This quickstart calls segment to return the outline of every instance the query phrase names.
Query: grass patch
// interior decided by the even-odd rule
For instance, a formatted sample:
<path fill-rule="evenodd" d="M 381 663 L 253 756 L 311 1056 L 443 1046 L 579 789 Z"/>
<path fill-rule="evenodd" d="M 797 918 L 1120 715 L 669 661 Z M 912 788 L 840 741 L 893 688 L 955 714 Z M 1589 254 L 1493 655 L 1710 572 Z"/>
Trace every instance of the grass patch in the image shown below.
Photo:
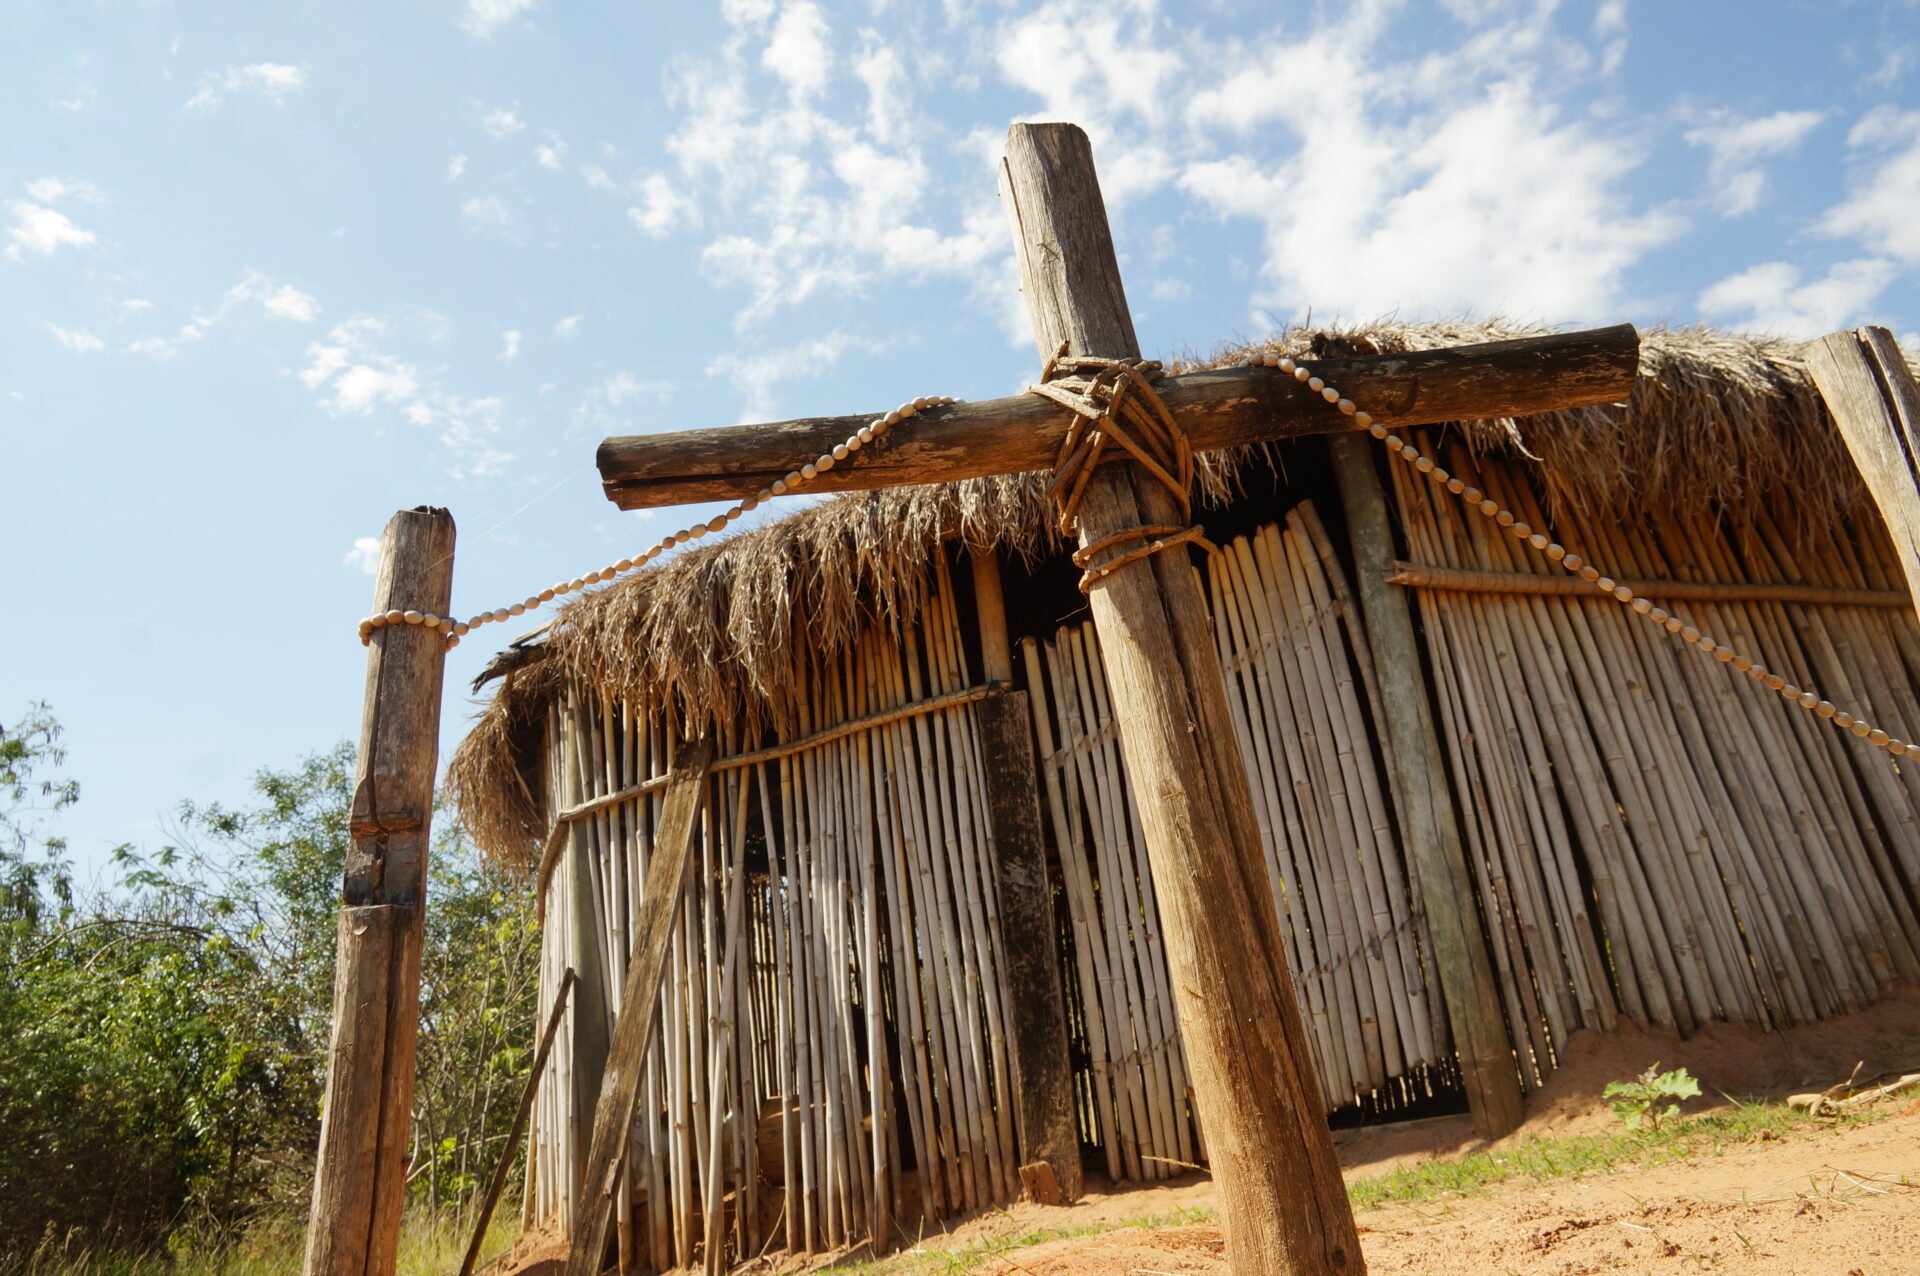
<path fill-rule="evenodd" d="M 1604 1134 L 1540 1137 L 1497 1151 L 1470 1152 L 1453 1159 L 1429 1161 L 1349 1184 L 1349 1195 L 1357 1209 L 1472 1194 L 1515 1179 L 1546 1180 L 1576 1178 L 1631 1166 L 1651 1166 L 1702 1156 L 1720 1156 L 1730 1147 L 1768 1139 L 1796 1137 L 1879 1119 L 1869 1111 L 1835 1120 L 1820 1120 L 1780 1104 L 1736 1101 L 1727 1108 L 1659 1127 Z"/>
<path fill-rule="evenodd" d="M 303 1217 L 262 1222 L 237 1243 L 215 1251 L 184 1250 L 164 1255 L 132 1255 L 71 1249 L 54 1243 L 28 1259 L 11 1262 L 0 1256 L 0 1272 L 36 1276 L 289 1276 L 301 1270 L 307 1219 Z M 436 1217 L 421 1209 L 409 1209 L 403 1222 L 395 1276 L 443 1276 L 457 1270 L 471 1236 L 472 1217 L 449 1209 Z M 496 1213 L 481 1251 L 481 1263 L 505 1251 L 519 1234 L 518 1208 L 501 1208 Z"/>

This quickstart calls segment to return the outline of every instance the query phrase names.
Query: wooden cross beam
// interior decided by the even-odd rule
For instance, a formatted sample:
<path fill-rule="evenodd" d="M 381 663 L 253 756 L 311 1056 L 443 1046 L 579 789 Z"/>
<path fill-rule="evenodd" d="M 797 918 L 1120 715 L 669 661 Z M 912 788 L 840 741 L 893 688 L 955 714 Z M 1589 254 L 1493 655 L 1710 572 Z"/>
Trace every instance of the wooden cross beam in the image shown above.
<path fill-rule="evenodd" d="M 1364 1266 L 1293 994 L 1284 946 L 1204 599 L 1185 554 L 1143 558 L 1107 576 L 1089 597 L 1111 684 L 1122 749 L 1145 833 L 1196 1105 L 1220 1194 L 1232 1269 L 1244 1273 L 1348 1273 Z M 1002 191 L 1012 222 L 1025 293 L 1043 358 L 1066 342 L 1072 355 L 1138 357 L 1087 138 L 1075 125 L 1017 125 L 1010 131 Z M 1623 400 L 1637 371 L 1637 335 L 1625 327 L 1415 355 L 1323 361 L 1316 370 L 1388 426 L 1535 412 Z M 817 456 L 867 422 L 864 416 L 607 440 L 598 458 L 609 496 L 626 509 L 750 494 Z M 1048 468 L 1053 463 L 1067 414 L 1051 402 L 1028 396 L 934 412 L 808 485 L 814 491 L 865 489 Z M 1160 388 L 1197 450 L 1352 427 L 1291 377 L 1269 369 L 1234 369 L 1169 379 Z M 1080 541 L 1087 546 L 1131 527 L 1182 522 L 1173 496 L 1128 461 L 1097 469 L 1080 506 Z"/>
<path fill-rule="evenodd" d="M 1395 355 L 1302 361 L 1387 426 L 1397 428 L 1447 421 L 1516 416 L 1624 400 L 1637 370 L 1638 335 L 1630 324 L 1612 327 Z M 606 495 L 623 510 L 746 497 L 830 450 L 882 412 L 607 439 L 596 456 Z M 1056 402 L 1026 393 L 1016 397 L 962 404 L 919 418 L 882 443 L 867 447 L 808 484 L 807 491 L 820 493 L 913 485 L 1051 468 L 1069 418 Z M 1274 369 L 1232 367 L 1164 378 L 1156 388 L 1198 451 L 1354 428 L 1303 385 Z"/>

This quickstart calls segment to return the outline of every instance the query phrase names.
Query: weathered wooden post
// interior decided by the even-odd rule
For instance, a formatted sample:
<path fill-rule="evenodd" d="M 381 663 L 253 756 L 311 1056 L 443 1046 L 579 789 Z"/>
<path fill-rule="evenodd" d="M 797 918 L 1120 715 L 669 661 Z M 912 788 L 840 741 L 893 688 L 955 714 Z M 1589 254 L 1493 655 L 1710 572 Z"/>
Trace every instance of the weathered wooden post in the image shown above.
<path fill-rule="evenodd" d="M 1195 1098 L 1221 1200 L 1231 1266 L 1243 1273 L 1328 1273 L 1362 1270 L 1362 1255 L 1295 1001 L 1256 822 L 1202 593 L 1184 552 L 1142 558 L 1108 575 L 1089 595 L 1114 698 L 1120 741 L 1139 809 L 1160 905 L 1182 1039 L 1193 1074 Z M 1042 359 L 1066 343 L 1069 356 L 1139 357 L 1087 137 L 1076 125 L 1015 125 L 1009 135 L 1002 183 L 1026 297 Z M 1100 467 L 1087 487 L 1079 517 L 1081 545 L 1094 545 L 1130 528 L 1185 522 L 1173 497 L 1133 462 Z"/>
<path fill-rule="evenodd" d="M 1349 532 L 1369 644 L 1383 698 L 1396 798 L 1403 810 L 1407 840 L 1425 910 L 1429 940 L 1476 1131 L 1487 1140 L 1500 1137 L 1519 1127 L 1523 1110 L 1518 1071 L 1474 897 L 1472 880 L 1448 783 L 1406 594 L 1384 578 L 1395 558 L 1387 501 L 1374 461 L 1375 449 L 1367 436 L 1350 434 L 1328 437 Z"/>
<path fill-rule="evenodd" d="M 393 624 L 375 630 L 371 638 L 340 924 L 327 1089 L 303 1268 L 307 1276 L 383 1276 L 395 1267 L 408 1167 L 427 869 L 446 637 L 426 626 Z M 443 617 L 448 613 L 455 543 L 455 523 L 446 510 L 422 507 L 396 513 L 384 529 L 374 613 L 415 611 Z"/>
<path fill-rule="evenodd" d="M 1027 692 L 1011 690 L 1012 658 L 997 556 L 991 548 L 971 551 L 985 680 L 996 688 L 975 708 L 986 765 L 986 801 L 994 839 L 996 885 L 1008 986 L 1022 1182 L 1030 1197 L 1047 1205 L 1078 1200 L 1084 1188 L 1050 878 L 1048 874 Z"/>
<path fill-rule="evenodd" d="M 1884 327 L 1868 327 L 1829 335 L 1808 346 L 1808 367 L 1884 520 L 1907 577 L 1911 595 L 1920 606 L 1920 388 L 1894 336 Z"/>

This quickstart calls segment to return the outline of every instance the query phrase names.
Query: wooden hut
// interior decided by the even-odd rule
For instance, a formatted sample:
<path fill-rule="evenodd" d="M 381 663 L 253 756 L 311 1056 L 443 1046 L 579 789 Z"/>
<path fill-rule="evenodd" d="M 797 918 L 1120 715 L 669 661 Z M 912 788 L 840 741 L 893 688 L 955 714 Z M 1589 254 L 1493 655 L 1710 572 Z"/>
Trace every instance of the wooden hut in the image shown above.
<path fill-rule="evenodd" d="M 682 739 L 716 739 L 689 887 L 616 1196 L 623 1272 L 695 1262 L 709 1233 L 736 1255 L 899 1243 L 940 1219 L 1009 1200 L 1021 1191 L 1023 1018 L 1009 967 L 1033 944 L 1049 950 L 1070 1048 L 1072 1121 L 1088 1164 L 1116 1179 L 1155 1180 L 1207 1160 L 1192 1114 L 1143 842 L 1115 735 L 1099 646 L 1035 476 L 831 498 L 577 599 L 495 664 L 500 684 L 450 768 L 462 821 L 491 854 L 538 871 L 544 908 L 543 1002 L 571 967 L 580 982 L 536 1103 L 526 1210 L 531 1222 L 569 1222 L 668 768 Z M 1201 515 L 1215 552 L 1196 550 L 1320 1088 L 1328 1108 L 1392 1109 L 1454 1084 L 1457 1068 L 1409 847 L 1409 775 L 1464 845 L 1515 1070 L 1526 1088 L 1545 1080 L 1572 1034 L 1629 1020 L 1687 1031 L 1713 1018 L 1775 1026 L 1845 1014 L 1920 976 L 1920 770 L 1784 702 L 1577 581 L 1370 441 L 1352 435 L 1200 457 Z M 1629 404 L 1422 431 L 1422 447 L 1520 517 L 1723 644 L 1895 732 L 1920 736 L 1920 631 L 1896 559 L 1793 344 L 1692 330 L 1648 333 Z M 1009 936 L 991 790 L 1012 768 L 1040 806 L 1053 924 Z M 1294 355 L 1418 350 L 1519 334 L 1504 324 L 1455 324 L 1290 333 L 1270 348 Z M 1414 658 L 1378 655 L 1355 596 L 1384 578 L 1412 600 Z M 1441 773 L 1394 765 L 1389 698 L 1425 699 L 1437 724 Z M 1031 752 L 987 743 L 983 706 L 1023 692 Z M 1352 502 L 1383 498 L 1394 546 L 1359 536 Z"/>

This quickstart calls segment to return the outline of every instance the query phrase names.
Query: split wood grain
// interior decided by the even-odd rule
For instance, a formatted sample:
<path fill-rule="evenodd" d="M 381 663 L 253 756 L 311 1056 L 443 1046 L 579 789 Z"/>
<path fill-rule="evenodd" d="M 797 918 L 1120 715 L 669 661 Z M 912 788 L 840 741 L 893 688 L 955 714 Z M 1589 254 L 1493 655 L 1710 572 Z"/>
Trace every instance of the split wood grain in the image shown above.
<path fill-rule="evenodd" d="M 1291 987 L 1280 928 L 1266 889 L 1264 861 L 1204 604 L 1190 567 L 1176 554 L 1155 556 L 1114 572 L 1090 597 L 1118 705 L 1119 730 L 1150 851 L 1184 1043 L 1222 1204 L 1230 1261 L 1239 1270 L 1280 1273 L 1334 1272 L 1363 1266 L 1350 1208 L 1332 1147 Z M 1138 355 L 1086 135 L 1072 125 L 1015 125 L 1009 135 L 1003 185 L 1029 309 L 1043 358 L 1065 343 L 1071 353 L 1125 358 Z M 1083 547 L 1137 525 L 1178 523 L 1173 498 L 1155 484 L 1136 484 L 1128 466 L 1097 471 L 1079 511 Z"/>

